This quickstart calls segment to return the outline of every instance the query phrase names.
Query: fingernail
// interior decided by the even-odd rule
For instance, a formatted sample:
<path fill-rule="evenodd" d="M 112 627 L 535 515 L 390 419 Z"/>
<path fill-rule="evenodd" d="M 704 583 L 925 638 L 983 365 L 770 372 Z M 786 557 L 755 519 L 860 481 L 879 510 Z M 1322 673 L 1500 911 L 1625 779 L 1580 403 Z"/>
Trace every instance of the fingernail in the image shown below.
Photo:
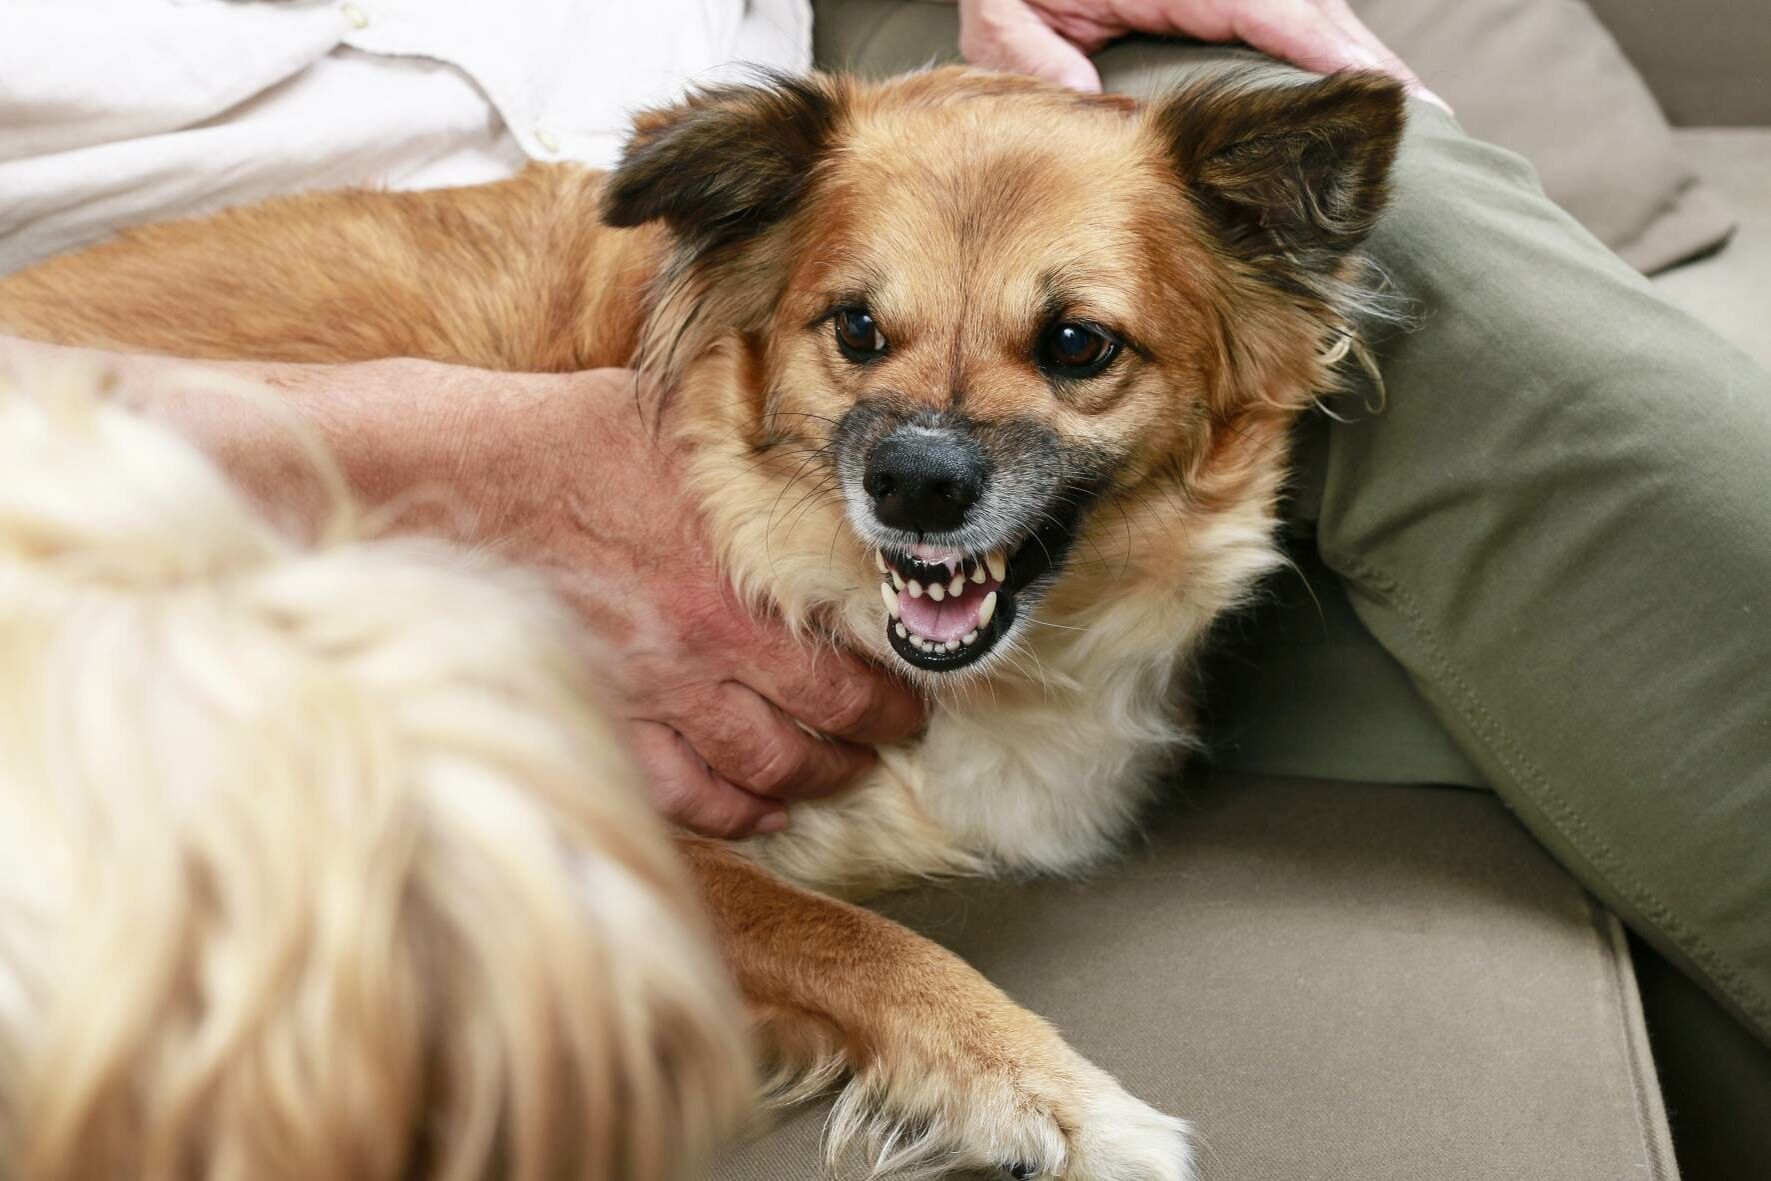
<path fill-rule="evenodd" d="M 767 813 L 756 823 L 754 831 L 761 834 L 775 833 L 786 829 L 789 824 L 789 815 L 784 809 Z"/>

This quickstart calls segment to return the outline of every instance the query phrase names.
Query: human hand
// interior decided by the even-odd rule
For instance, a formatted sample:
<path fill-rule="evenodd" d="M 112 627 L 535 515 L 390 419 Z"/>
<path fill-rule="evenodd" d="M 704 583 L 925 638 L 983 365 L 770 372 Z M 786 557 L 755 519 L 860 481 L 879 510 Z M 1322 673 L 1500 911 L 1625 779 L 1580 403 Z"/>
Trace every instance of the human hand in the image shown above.
<path fill-rule="evenodd" d="M 1343 69 L 1371 69 L 1390 74 L 1425 99 L 1446 107 L 1353 13 L 1344 0 L 958 0 L 961 20 L 960 47 L 966 61 L 993 69 L 1029 74 L 1082 91 L 1100 91 L 1100 78 L 1087 55 L 1132 32 L 1189 37 L 1208 42 L 1240 41 L 1279 59 L 1324 74 Z"/>
<path fill-rule="evenodd" d="M 680 456 L 642 421 L 632 372 L 606 370 L 561 377 L 514 380 L 466 425 L 461 462 L 449 485 L 462 491 L 475 513 L 492 514 L 474 529 L 521 562 L 545 568 L 611 655 L 634 745 L 663 812 L 704 835 L 735 837 L 785 826 L 784 802 L 833 792 L 874 762 L 871 745 L 906 738 L 922 725 L 922 704 L 904 685 L 854 655 L 826 646 L 815 649 L 776 620 L 747 610 L 721 575 L 680 471 Z"/>

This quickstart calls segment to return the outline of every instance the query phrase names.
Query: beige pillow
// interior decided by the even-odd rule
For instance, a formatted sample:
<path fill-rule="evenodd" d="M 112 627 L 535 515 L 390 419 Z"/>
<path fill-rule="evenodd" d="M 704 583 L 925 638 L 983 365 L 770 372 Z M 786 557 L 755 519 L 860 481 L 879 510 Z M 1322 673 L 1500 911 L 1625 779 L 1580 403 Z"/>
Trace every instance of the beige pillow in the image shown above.
<path fill-rule="evenodd" d="M 1590 8 L 1575 0 L 1350 0 L 1351 6 L 1453 109 L 1471 135 L 1516 150 L 1534 164 L 1549 195 L 1636 268 L 1649 274 L 1721 245 L 1733 227 L 1731 218 L 1676 150 L 1672 133 L 1652 93 Z"/>
<path fill-rule="evenodd" d="M 1352 6 L 1431 87 L 1452 105 L 1470 134 L 1516 150 L 1534 163 L 1549 195 L 1636 268 L 1651 273 L 1722 245 L 1732 228 L 1731 219 L 1674 149 L 1672 134 L 1653 96 L 1590 9 L 1574 0 L 1350 0 Z M 816 0 L 816 62 L 826 69 L 858 66 L 871 75 L 916 68 L 936 58 L 957 58 L 957 14 L 951 3 L 900 3 L 883 0 Z M 1149 56 L 1150 43 L 1135 38 L 1105 51 L 1120 67 Z"/>

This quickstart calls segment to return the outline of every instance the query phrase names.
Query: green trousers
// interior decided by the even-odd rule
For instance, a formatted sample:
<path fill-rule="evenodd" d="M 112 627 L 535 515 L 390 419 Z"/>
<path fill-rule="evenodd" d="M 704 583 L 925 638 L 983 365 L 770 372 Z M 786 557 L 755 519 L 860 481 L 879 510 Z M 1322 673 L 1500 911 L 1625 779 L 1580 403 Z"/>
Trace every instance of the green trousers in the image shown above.
<path fill-rule="evenodd" d="M 1416 102 L 1397 168 L 1396 196 L 1369 249 L 1419 310 L 1420 327 L 1381 346 L 1388 401 L 1376 414 L 1352 404 L 1303 426 L 1303 486 L 1291 513 L 1291 540 L 1312 583 L 1307 611 L 1269 610 L 1252 624 L 1215 707 L 1222 760 L 1246 769 L 1393 782 L 1413 780 L 1491 786 L 1569 870 L 1761 1040 L 1771 1044 L 1771 375 L 1678 309 L 1544 196 L 1528 164 L 1508 152 L 1470 139 L 1440 109 Z M 956 16 L 951 6 L 887 0 L 817 0 L 817 63 L 880 74 L 956 57 Z M 1096 56 L 1107 89 L 1149 94 L 1236 56 L 1236 51 L 1134 38 Z"/>

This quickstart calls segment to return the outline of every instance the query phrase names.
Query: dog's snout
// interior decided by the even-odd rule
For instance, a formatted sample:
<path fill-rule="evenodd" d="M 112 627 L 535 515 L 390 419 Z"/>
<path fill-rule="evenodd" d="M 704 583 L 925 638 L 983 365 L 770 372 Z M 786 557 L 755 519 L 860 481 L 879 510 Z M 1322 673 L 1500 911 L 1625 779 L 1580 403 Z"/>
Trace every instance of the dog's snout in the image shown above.
<path fill-rule="evenodd" d="M 875 514 L 882 525 L 915 533 L 936 533 L 958 529 L 982 491 L 985 473 L 984 457 L 972 441 L 949 432 L 917 431 L 890 434 L 874 446 L 867 462 L 863 486 L 872 501 Z"/>

